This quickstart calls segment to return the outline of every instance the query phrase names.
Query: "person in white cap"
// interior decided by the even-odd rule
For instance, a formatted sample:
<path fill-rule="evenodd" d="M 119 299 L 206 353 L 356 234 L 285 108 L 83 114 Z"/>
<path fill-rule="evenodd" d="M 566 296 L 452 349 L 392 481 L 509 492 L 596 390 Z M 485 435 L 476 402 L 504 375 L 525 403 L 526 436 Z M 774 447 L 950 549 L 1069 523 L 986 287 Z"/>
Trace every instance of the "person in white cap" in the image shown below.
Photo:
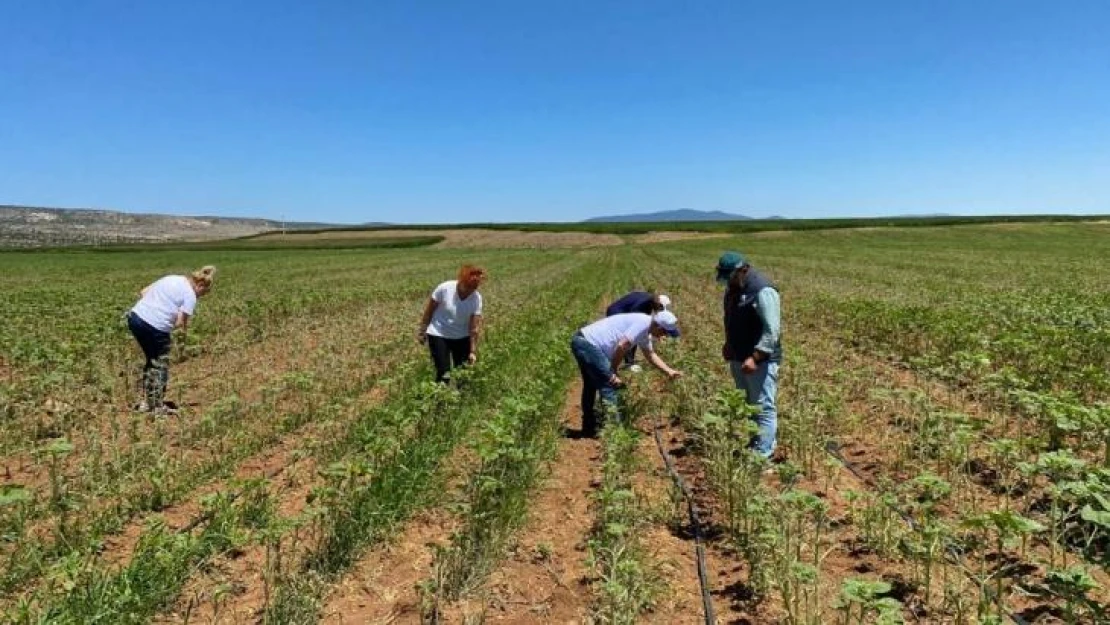
<path fill-rule="evenodd" d="M 683 373 L 672 368 L 655 353 L 652 339 L 667 336 L 676 338 L 680 336 L 677 319 L 673 313 L 665 310 L 652 315 L 641 313 L 631 313 L 619 314 L 599 320 L 582 328 L 575 333 L 571 341 L 571 349 L 581 372 L 583 383 L 581 399 L 582 419 L 582 435 L 591 437 L 597 434 L 598 420 L 595 410 L 596 396 L 600 393 L 603 407 L 619 419 L 617 390 L 624 385 L 617 372 L 626 352 L 635 345 L 644 351 L 647 360 L 671 379 L 679 378 Z"/>
<path fill-rule="evenodd" d="M 650 291 L 631 291 L 609 305 L 606 309 L 606 317 L 636 312 L 652 315 L 663 310 L 670 310 L 671 300 L 667 295 L 661 294 L 657 295 Z M 624 365 L 638 371 L 639 367 L 635 365 L 636 346 L 634 344 L 626 353 L 624 359 Z"/>

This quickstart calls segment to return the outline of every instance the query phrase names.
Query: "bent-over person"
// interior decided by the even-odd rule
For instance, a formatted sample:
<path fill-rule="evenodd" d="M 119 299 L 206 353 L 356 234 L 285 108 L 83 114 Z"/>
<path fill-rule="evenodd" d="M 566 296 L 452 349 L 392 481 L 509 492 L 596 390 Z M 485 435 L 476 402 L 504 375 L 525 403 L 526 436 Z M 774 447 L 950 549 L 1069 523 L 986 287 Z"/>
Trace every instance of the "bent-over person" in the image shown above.
<path fill-rule="evenodd" d="M 161 278 L 141 290 L 139 300 L 127 314 L 128 328 L 144 353 L 145 361 L 142 377 L 144 396 L 137 409 L 159 415 L 171 414 L 176 410 L 165 403 L 165 395 L 169 378 L 169 363 L 172 345 L 172 332 L 176 329 L 187 332 L 189 322 L 194 314 L 198 298 L 208 293 L 212 287 L 216 267 L 206 266 L 188 275 L 169 275 Z"/>
<path fill-rule="evenodd" d="M 601 396 L 602 409 L 616 418 L 620 418 L 617 389 L 623 386 L 623 382 L 617 373 L 627 351 L 635 345 L 643 351 L 648 362 L 672 379 L 680 377 L 682 373 L 672 368 L 655 353 L 653 338 L 676 337 L 680 335 L 677 318 L 670 311 L 662 311 L 652 316 L 642 313 L 627 313 L 607 317 L 583 327 L 574 334 L 571 341 L 571 349 L 580 370 L 583 385 L 581 397 L 582 423 L 582 435 L 595 436 L 599 426 L 599 420 L 595 408 L 597 396 Z"/>

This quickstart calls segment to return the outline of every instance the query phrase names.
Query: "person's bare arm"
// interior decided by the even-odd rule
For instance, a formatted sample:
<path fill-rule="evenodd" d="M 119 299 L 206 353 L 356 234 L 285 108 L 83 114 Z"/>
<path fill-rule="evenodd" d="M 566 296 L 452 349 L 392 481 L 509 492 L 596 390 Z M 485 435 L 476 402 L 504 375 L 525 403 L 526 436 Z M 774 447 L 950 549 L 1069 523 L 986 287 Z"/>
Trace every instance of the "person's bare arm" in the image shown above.
<path fill-rule="evenodd" d="M 631 344 L 631 342 L 626 339 L 621 339 L 614 351 L 611 361 L 611 373 L 615 376 Z"/>
<path fill-rule="evenodd" d="M 188 327 L 190 315 L 182 311 L 178 311 L 173 328 L 179 333 L 173 343 L 177 346 L 178 358 L 184 360 L 186 353 Z"/>
<path fill-rule="evenodd" d="M 424 308 L 419 325 L 417 333 L 417 338 L 420 343 L 424 343 L 426 340 L 426 334 L 427 328 L 431 320 L 433 314 L 438 304 L 434 299 L 429 298 Z"/>
<path fill-rule="evenodd" d="M 647 360 L 654 366 L 670 378 L 673 379 L 683 376 L 681 372 L 672 368 L 655 353 L 654 350 L 645 350 Z"/>
<path fill-rule="evenodd" d="M 469 363 L 473 364 L 477 359 L 478 345 L 482 328 L 482 315 L 471 315 L 469 321 L 469 329 L 470 349 L 468 359 Z"/>

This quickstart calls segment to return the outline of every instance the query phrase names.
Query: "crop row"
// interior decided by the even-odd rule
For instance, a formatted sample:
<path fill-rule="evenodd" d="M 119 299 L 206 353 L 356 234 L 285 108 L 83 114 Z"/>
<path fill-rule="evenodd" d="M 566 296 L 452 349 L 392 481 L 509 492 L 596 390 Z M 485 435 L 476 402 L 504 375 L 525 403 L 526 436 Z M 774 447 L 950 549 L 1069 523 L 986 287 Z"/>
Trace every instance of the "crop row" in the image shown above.
<path fill-rule="evenodd" d="M 104 534 L 118 530 L 120 521 L 144 509 L 156 509 L 171 503 L 209 479 L 228 470 L 249 454 L 273 444 L 287 432 L 295 431 L 305 424 L 326 420 L 343 421 L 343 414 L 360 411 L 367 389 L 387 379 L 394 383 L 400 382 L 395 376 L 420 375 L 424 366 L 408 367 L 393 371 L 390 378 L 357 374 L 333 375 L 337 371 L 350 371 L 350 359 L 376 354 L 356 345 L 354 350 L 345 350 L 337 343 L 338 350 L 322 349 L 320 354 L 332 357 L 321 359 L 327 366 L 319 372 L 333 374 L 301 378 L 315 381 L 311 386 L 305 386 L 302 381 L 293 394 L 302 402 L 300 411 L 289 412 L 288 408 L 265 401 L 233 407 L 234 422 L 240 425 L 246 420 L 272 424 L 269 434 L 263 436 L 245 429 L 235 443 L 211 448 L 216 452 L 207 464 L 179 466 L 179 471 L 160 471 L 149 477 L 162 490 L 155 502 L 130 506 L 110 508 L 104 514 L 117 515 L 108 522 L 97 522 L 95 518 L 68 516 L 93 527 L 79 534 L 82 540 L 54 543 L 67 548 L 66 554 L 88 553 L 77 558 L 81 560 L 91 557 Z M 527 289 L 546 280 L 537 280 L 526 271 L 522 282 L 509 281 L 511 288 L 502 290 L 496 287 L 491 290 L 511 300 L 521 297 Z M 398 318 L 399 325 L 392 331 L 379 315 L 357 316 L 376 331 L 385 330 L 407 342 L 408 333 L 401 330 L 407 323 Z M 38 557 L 36 566 L 23 567 L 24 577 L 42 570 L 41 565 L 64 554 L 49 552 L 45 558 L 41 549 L 33 555 Z M 570 263 L 558 262 L 545 268 L 544 276 L 556 277 L 579 261 Z M 350 340 L 350 326 L 337 325 L 336 341 Z M 341 451 L 332 438 L 329 443 L 320 447 L 322 453 L 339 455 Z M 264 418 L 279 409 L 283 417 L 278 420 Z M 369 346 L 381 340 L 368 334 Z M 48 588 L 42 596 L 48 596 L 57 591 Z M 507 304 L 503 308 L 508 311 L 513 308 Z M 388 366 L 388 360 L 379 364 Z"/>
<path fill-rule="evenodd" d="M 793 622 L 828 618 L 830 592 L 821 590 L 823 558 L 840 555 L 840 547 L 802 557 L 790 547 L 795 536 L 808 536 L 801 544 L 818 546 L 831 526 L 848 524 L 860 533 L 851 538 L 889 563 L 905 562 L 900 579 L 908 579 L 916 594 L 898 596 L 912 603 L 898 609 L 913 615 L 922 610 L 956 619 L 986 618 L 995 606 L 989 596 L 1016 597 L 1013 593 L 1044 592 L 1039 608 L 1091 615 L 1102 611 L 1095 599 L 1105 591 L 1094 569 L 1069 568 L 1068 553 L 1089 561 L 1101 558 L 1098 535 L 1098 473 L 1066 451 L 1041 452 L 1052 432 L 1016 425 L 1035 446 L 983 435 L 1008 420 L 1004 412 L 977 418 L 960 413 L 959 392 L 945 395 L 957 403 L 933 406 L 923 390 L 875 387 L 883 363 L 868 364 L 865 353 L 854 358 L 848 345 L 829 339 L 830 329 L 808 305 L 800 312 L 788 312 L 789 348 L 783 414 L 783 440 L 793 462 L 778 467 L 779 494 L 758 476 L 764 466 L 742 453 L 747 409 L 740 397 L 712 390 L 729 387 L 722 370 L 699 381 L 696 374 L 683 383 L 695 389 L 684 394 L 679 405 L 723 507 L 732 542 L 748 563 L 752 590 L 777 591 L 781 608 Z M 685 310 L 683 319 L 694 338 L 683 346 L 694 350 L 689 366 L 715 359 L 717 312 L 712 291 L 691 284 L 691 291 L 677 290 L 679 303 L 701 302 L 702 311 Z M 875 474 L 888 476 L 879 495 L 868 494 L 866 484 L 840 493 L 837 466 L 831 466 L 823 448 L 828 440 L 851 442 Z M 877 612 L 894 604 L 879 602 L 890 594 L 848 579 L 838 602 L 844 613 Z M 961 574 L 953 574 L 946 556 L 958 548 L 962 562 L 974 569 L 979 589 L 969 595 Z M 986 466 L 1019 481 L 992 493 L 976 482 Z M 901 521 L 890 510 L 890 503 L 909 512 L 926 532 L 899 532 Z M 1024 534 L 1039 548 L 1016 552 L 1004 547 Z M 1010 463 L 989 462 L 981 452 L 1011 453 Z M 1015 578 L 1022 562 L 1035 564 L 1022 579 Z M 861 402 L 875 404 L 873 411 L 857 415 Z M 1045 521 L 1039 525 L 1016 512 L 1022 510 Z M 739 441 L 740 449 L 730 449 L 725 441 Z M 1007 566 L 997 567 L 997 558 L 1009 558 Z M 785 553 L 795 553 L 791 561 L 781 559 Z M 987 591 L 987 580 L 1000 586 Z M 899 400 L 874 403 L 890 396 Z"/>
<path fill-rule="evenodd" d="M 538 371 L 536 385 L 519 385 L 520 372 L 532 370 L 533 365 L 560 361 L 535 354 L 535 345 L 552 346 L 553 337 L 566 336 L 567 317 L 544 313 L 557 307 L 561 311 L 580 310 L 583 294 L 578 287 L 593 270 L 585 265 L 566 277 L 561 286 L 539 294 L 516 312 L 517 320 L 509 333 L 491 337 L 482 357 L 489 364 L 462 378 L 460 391 L 417 386 L 386 414 L 367 414 L 353 430 L 360 450 L 326 476 L 326 484 L 316 492 L 317 507 L 306 551 L 299 562 L 278 582 L 265 616 L 266 623 L 300 623 L 317 619 L 326 589 L 344 573 L 367 548 L 384 540 L 416 510 L 432 502 L 443 485 L 443 461 L 477 422 L 497 424 L 499 411 L 509 411 L 510 418 L 527 416 L 530 412 L 514 400 L 536 405 L 537 397 L 558 397 L 557 390 L 566 374 Z M 521 386 L 523 399 L 501 398 L 505 388 Z M 550 416 L 550 406 L 543 411 L 530 413 L 534 417 Z"/>

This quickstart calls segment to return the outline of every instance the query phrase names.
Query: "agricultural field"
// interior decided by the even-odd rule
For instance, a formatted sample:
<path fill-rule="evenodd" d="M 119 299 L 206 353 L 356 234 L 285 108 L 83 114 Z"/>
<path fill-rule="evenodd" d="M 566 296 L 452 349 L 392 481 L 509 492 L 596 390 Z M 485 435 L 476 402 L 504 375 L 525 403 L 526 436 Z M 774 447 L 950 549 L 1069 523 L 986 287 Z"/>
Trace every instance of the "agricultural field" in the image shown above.
<path fill-rule="evenodd" d="M 1110 623 L 1110 223 L 1013 223 L 674 236 L 610 233 L 500 240 L 482 232 L 482 245 L 466 245 L 467 234 L 414 231 L 411 241 L 390 232 L 387 245 L 291 244 L 163 250 L 0 252 L 0 621 L 15 623 L 702 623 L 1019 623 Z M 721 359 L 721 290 L 711 279 L 718 254 L 738 248 L 779 284 L 784 304 L 784 362 L 779 393 L 781 463 L 770 466 L 747 451 L 748 411 Z M 625 422 L 608 422 L 597 439 L 578 438 L 580 378 L 567 345 L 574 330 L 601 315 L 606 303 L 634 287 L 670 294 L 684 337 L 662 343 L 659 354 L 686 374 L 673 383 L 648 370 L 629 378 Z M 143 286 L 166 273 L 183 273 L 205 263 L 220 267 L 216 287 L 201 303 L 187 339 L 174 347 L 169 396 L 182 410 L 159 419 L 134 411 L 141 357 L 121 318 Z M 484 265 L 485 334 L 478 363 L 451 386 L 435 386 L 427 352 L 414 338 L 422 303 L 463 261 Z"/>

